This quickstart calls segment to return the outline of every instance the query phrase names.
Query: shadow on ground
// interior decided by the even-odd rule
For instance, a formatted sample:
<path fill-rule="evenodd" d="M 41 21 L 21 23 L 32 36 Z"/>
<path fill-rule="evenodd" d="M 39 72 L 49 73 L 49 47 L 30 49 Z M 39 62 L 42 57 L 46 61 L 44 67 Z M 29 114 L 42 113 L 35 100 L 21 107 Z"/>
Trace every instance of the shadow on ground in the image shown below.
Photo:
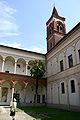
<path fill-rule="evenodd" d="M 19 109 L 23 111 L 29 115 L 35 118 L 34 120 L 80 120 L 80 112 L 73 112 L 65 110 L 58 109 L 50 107 L 44 106 L 27 106 L 23 107 L 19 107 Z"/>
<path fill-rule="evenodd" d="M 34 120 L 49 120 L 56 115 L 54 114 L 56 113 L 49 112 L 49 109 L 47 112 L 46 106 L 44 107 L 37 106 L 35 107 L 36 106 L 32 107 L 27 106 L 29 107 L 21 107 L 19 106 L 18 108 L 26 113 L 31 116 L 35 118 Z"/>

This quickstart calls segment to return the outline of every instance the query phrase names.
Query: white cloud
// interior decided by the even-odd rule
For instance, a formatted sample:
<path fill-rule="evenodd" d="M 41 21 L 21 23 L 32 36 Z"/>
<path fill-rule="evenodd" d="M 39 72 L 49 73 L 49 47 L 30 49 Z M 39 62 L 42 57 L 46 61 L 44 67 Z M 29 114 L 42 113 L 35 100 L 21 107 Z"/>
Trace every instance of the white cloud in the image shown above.
<path fill-rule="evenodd" d="M 33 46 L 28 49 L 29 50 L 35 52 L 42 53 L 44 53 L 42 54 L 46 53 L 46 49 L 41 47 L 39 47 Z"/>
<path fill-rule="evenodd" d="M 3 45 L 12 47 L 16 48 L 20 48 L 21 46 L 21 44 L 16 42 L 12 43 L 2 42 L 0 44 Z"/>
<path fill-rule="evenodd" d="M 14 36 L 19 35 L 21 34 L 18 32 L 18 28 L 19 29 L 16 23 L 16 20 L 13 16 L 13 15 L 16 11 L 17 10 L 12 8 L 8 5 L 6 4 L 8 3 L 0 1 L 0 37 Z"/>

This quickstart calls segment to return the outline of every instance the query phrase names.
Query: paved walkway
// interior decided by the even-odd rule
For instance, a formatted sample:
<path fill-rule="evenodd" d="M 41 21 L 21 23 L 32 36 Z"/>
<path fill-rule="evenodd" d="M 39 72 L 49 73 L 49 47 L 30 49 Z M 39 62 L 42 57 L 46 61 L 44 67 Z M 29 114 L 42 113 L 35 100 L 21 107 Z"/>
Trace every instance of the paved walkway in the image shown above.
<path fill-rule="evenodd" d="M 10 112 L 10 108 L 6 106 L 0 106 L 0 120 L 12 120 L 12 119 L 9 114 L 10 114 L 9 110 Z M 32 120 L 35 119 L 24 112 L 16 112 L 16 115 L 15 120 Z"/>

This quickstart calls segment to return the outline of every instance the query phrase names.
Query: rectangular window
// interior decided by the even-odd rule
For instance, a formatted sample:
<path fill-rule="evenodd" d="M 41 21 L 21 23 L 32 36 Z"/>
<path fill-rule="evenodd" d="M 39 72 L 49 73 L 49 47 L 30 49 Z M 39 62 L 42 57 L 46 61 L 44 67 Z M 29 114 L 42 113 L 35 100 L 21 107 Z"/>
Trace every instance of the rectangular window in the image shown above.
<path fill-rule="evenodd" d="M 60 63 L 60 71 L 63 71 L 64 69 L 63 64 L 63 60 L 61 60 Z"/>
<path fill-rule="evenodd" d="M 62 82 L 61 85 L 61 93 L 64 94 L 65 93 L 65 89 L 64 82 Z"/>
<path fill-rule="evenodd" d="M 78 51 L 79 59 L 80 62 L 80 48 Z"/>
<path fill-rule="evenodd" d="M 72 54 L 69 56 L 68 57 L 69 68 L 73 67 L 73 61 Z"/>
<path fill-rule="evenodd" d="M 75 84 L 74 80 L 71 80 L 71 93 L 75 93 Z"/>

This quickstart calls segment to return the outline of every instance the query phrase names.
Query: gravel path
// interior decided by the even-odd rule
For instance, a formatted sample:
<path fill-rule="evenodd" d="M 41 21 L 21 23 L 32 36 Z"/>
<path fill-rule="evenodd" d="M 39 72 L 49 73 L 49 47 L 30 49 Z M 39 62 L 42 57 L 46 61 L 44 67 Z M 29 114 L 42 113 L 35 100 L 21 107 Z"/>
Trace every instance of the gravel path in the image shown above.
<path fill-rule="evenodd" d="M 0 120 L 12 120 L 11 116 L 8 114 L 10 114 L 9 109 L 10 111 L 10 108 L 6 106 L 7 107 L 3 106 L 0 106 Z M 15 120 L 32 120 L 35 119 L 24 112 L 16 112 Z"/>

